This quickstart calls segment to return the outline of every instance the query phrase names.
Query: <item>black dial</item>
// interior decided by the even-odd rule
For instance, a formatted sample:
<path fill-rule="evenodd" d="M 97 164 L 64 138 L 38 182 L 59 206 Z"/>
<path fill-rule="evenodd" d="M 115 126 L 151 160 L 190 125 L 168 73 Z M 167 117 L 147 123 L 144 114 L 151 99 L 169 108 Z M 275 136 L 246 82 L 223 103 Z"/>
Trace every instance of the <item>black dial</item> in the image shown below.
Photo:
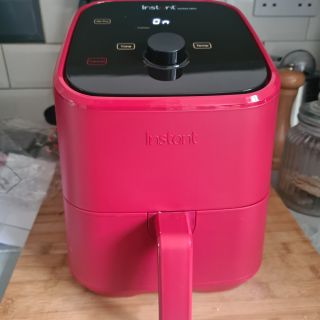
<path fill-rule="evenodd" d="M 147 49 L 145 57 L 149 61 L 154 64 L 162 66 L 171 66 L 178 65 L 184 62 L 187 58 L 186 49 L 186 45 L 185 41 L 183 37 L 175 33 L 167 32 L 161 32 L 153 35 L 148 39 L 147 44 Z"/>
<path fill-rule="evenodd" d="M 156 79 L 165 81 L 174 80 L 178 78 L 182 75 L 183 68 L 188 64 L 188 57 L 186 51 L 186 43 L 183 37 L 175 33 L 167 32 L 161 32 L 153 35 L 148 38 L 147 43 L 147 48 L 144 57 L 144 61 L 148 69 L 149 75 Z"/>

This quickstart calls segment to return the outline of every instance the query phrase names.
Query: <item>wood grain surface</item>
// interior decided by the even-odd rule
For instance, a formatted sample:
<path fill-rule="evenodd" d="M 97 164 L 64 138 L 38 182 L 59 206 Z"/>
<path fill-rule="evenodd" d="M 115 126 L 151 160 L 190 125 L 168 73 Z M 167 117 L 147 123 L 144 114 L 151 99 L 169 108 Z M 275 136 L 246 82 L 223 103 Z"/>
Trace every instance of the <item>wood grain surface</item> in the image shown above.
<path fill-rule="evenodd" d="M 67 255 L 64 231 L 63 210 L 58 176 L 52 183 L 47 199 L 43 204 L 27 243 L 18 262 L 10 283 L 0 306 L 0 320 L 18 320 L 22 319 L 41 320 L 157 320 L 157 297 L 154 293 L 126 298 L 106 298 L 90 292 L 79 285 L 72 279 L 67 266 Z M 254 278 L 241 286 L 230 291 L 215 293 L 193 293 L 193 320 L 320 320 L 320 257 L 311 246 L 274 191 L 271 191 L 263 262 L 260 270 Z"/>

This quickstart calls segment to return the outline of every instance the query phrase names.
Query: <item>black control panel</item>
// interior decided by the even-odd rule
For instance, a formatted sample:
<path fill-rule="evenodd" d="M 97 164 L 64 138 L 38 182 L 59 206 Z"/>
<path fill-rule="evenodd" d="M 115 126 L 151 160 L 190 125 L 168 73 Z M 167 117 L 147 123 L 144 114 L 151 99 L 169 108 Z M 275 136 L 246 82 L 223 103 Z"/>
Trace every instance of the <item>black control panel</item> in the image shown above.
<path fill-rule="evenodd" d="M 81 14 L 74 31 L 69 49 L 65 67 L 65 78 L 69 85 L 76 90 L 90 95 L 109 96 L 167 96 L 233 94 L 251 92 L 262 88 L 268 80 L 269 74 L 268 66 L 253 37 L 239 15 L 231 9 L 218 3 L 202 2 L 140 2 L 117 2 L 99 3 L 87 9 Z"/>

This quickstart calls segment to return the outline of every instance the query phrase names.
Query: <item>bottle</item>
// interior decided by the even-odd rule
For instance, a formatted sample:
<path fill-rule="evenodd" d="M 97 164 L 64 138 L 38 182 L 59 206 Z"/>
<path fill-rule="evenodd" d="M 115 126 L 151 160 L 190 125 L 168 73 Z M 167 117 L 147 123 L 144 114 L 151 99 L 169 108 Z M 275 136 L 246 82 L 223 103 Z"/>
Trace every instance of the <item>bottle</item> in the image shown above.
<path fill-rule="evenodd" d="M 320 217 L 320 94 L 317 101 L 306 103 L 301 107 L 298 115 L 299 123 L 288 131 L 281 163 L 278 188 L 281 196 L 285 204 L 291 209 L 300 213 Z"/>

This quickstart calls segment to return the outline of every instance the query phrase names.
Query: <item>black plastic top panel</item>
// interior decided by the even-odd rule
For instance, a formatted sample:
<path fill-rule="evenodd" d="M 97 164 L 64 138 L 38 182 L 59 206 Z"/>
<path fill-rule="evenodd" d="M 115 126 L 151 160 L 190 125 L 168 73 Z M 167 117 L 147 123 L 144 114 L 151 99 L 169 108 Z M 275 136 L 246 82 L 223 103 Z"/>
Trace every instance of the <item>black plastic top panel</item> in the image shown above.
<path fill-rule="evenodd" d="M 268 79 L 269 70 L 266 62 L 253 37 L 240 17 L 236 12 L 229 8 L 216 3 L 202 2 L 113 2 L 94 5 L 83 12 L 77 22 L 71 42 L 65 66 L 65 77 L 70 86 L 76 90 L 90 95 L 111 96 L 170 96 L 231 94 L 251 92 L 259 89 L 265 85 Z M 152 35 L 163 32 L 176 34 L 170 38 L 178 39 L 177 35 L 184 39 L 187 61 L 182 62 L 179 75 L 164 81 L 157 79 L 152 74 L 145 58 L 148 40 Z M 161 66 L 160 72 L 166 73 L 166 66 Z M 156 39 L 165 37 L 152 37 Z M 161 44 L 159 48 L 166 47 Z M 186 57 L 183 53 L 179 55 Z"/>

